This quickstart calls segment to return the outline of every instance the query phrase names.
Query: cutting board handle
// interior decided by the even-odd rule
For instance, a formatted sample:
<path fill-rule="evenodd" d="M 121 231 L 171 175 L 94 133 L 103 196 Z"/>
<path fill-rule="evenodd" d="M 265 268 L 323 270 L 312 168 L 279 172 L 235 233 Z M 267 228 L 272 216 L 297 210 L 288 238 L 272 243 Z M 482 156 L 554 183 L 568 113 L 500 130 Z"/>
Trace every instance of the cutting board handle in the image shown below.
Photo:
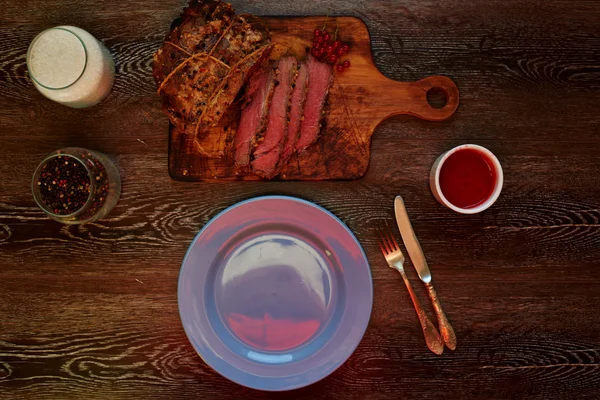
<path fill-rule="evenodd" d="M 380 88 L 381 109 L 386 113 L 385 117 L 400 114 L 409 114 L 426 120 L 435 121 L 441 121 L 450 117 L 457 109 L 459 102 L 459 92 L 457 86 L 450 78 L 443 76 L 432 76 L 413 82 L 400 82 L 386 78 L 382 82 Z M 427 99 L 427 95 L 428 91 L 435 88 L 441 89 L 446 95 L 446 104 L 440 108 L 436 108 L 430 105 Z"/>

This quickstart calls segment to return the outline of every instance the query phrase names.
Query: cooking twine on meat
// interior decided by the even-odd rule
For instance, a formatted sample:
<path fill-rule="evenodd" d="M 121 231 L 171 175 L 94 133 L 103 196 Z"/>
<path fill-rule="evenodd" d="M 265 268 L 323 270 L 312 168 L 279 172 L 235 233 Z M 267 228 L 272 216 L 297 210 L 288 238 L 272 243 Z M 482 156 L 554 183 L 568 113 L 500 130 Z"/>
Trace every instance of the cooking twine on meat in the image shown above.
<path fill-rule="evenodd" d="M 212 96 L 207 101 L 207 105 L 202 112 L 199 118 L 194 131 L 194 144 L 201 153 L 210 157 L 210 153 L 206 151 L 197 139 L 204 118 L 209 105 L 214 101 L 216 96 L 221 92 L 228 79 L 238 66 L 250 60 L 254 57 L 260 58 L 264 52 L 270 47 L 270 44 L 263 46 L 246 56 L 231 67 L 221 60 L 213 56 L 214 52 L 223 39 L 239 19 L 233 19 L 232 21 L 220 36 L 209 52 L 205 52 L 193 54 L 180 46 L 170 41 L 165 41 L 165 43 L 174 47 L 189 56 L 169 73 L 161 83 L 157 91 L 160 94 L 168 81 L 186 65 L 195 60 L 205 60 L 201 65 L 203 66 L 211 60 L 227 68 L 228 72 L 214 92 Z M 244 18 L 239 18 L 244 22 Z"/>
<path fill-rule="evenodd" d="M 205 52 L 193 54 L 193 55 L 187 51 L 185 51 L 190 56 L 170 72 L 160 85 L 158 89 L 158 94 L 160 94 L 166 83 L 172 76 L 192 60 L 206 58 L 207 60 L 210 59 L 217 61 L 224 65 L 228 68 L 231 68 L 226 64 L 212 56 L 213 53 L 224 37 L 229 31 L 233 25 L 237 21 L 234 19 L 224 31 L 208 53 Z M 178 46 L 171 42 L 165 42 L 170 44 L 179 49 L 183 50 L 180 46 Z M 203 64 L 201 65 L 206 65 L 206 62 Z"/>

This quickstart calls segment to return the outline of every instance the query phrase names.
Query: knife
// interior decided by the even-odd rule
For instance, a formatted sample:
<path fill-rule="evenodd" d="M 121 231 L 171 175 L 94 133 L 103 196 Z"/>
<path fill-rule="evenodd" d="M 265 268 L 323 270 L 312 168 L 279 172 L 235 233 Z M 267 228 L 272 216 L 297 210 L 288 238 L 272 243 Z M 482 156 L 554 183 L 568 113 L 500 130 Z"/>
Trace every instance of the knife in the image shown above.
<path fill-rule="evenodd" d="M 432 279 L 428 265 L 421 247 L 410 222 L 404 202 L 401 196 L 397 196 L 394 203 L 395 213 L 397 223 L 402 238 L 413 265 L 422 281 L 424 282 L 433 305 L 437 317 L 441 335 L 444 340 L 445 345 L 453 351 L 456 347 L 457 340 L 454 330 L 446 317 L 436 292 L 431 282 Z"/>

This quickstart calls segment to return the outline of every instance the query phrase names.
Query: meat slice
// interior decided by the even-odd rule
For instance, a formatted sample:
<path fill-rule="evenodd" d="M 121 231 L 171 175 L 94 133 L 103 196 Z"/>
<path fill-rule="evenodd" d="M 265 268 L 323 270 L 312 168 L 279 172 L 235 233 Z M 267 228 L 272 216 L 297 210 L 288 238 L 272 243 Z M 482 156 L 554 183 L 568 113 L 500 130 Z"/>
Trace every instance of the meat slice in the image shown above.
<path fill-rule="evenodd" d="M 290 110 L 286 141 L 279 161 L 278 168 L 279 170 L 285 166 L 293 154 L 300 132 L 300 126 L 303 114 L 304 106 L 306 97 L 306 93 L 308 81 L 308 71 L 306 63 L 302 63 L 299 65 L 298 74 L 293 89 L 290 102 Z"/>
<path fill-rule="evenodd" d="M 266 119 L 273 94 L 275 82 L 273 69 L 270 67 L 263 67 L 251 76 L 245 99 L 245 105 L 242 111 L 239 126 L 234 139 L 235 157 L 235 164 L 240 167 L 248 166 L 250 159 L 251 150 L 255 141 L 256 135 L 265 130 L 266 123 Z"/>
<path fill-rule="evenodd" d="M 178 25 L 173 28 L 166 37 L 162 47 L 154 55 L 153 74 L 167 114 L 174 125 L 195 125 L 197 133 L 218 122 L 234 99 L 254 67 L 267 57 L 271 50 L 269 34 L 257 17 L 236 15 L 230 4 L 217 0 L 191 0 L 189 6 L 185 8 Z"/>
<path fill-rule="evenodd" d="M 254 150 L 254 159 L 252 166 L 254 173 L 265 178 L 271 178 L 276 175 L 276 170 L 287 134 L 288 122 L 288 114 L 292 89 L 297 73 L 297 58 L 290 56 L 279 60 L 276 69 L 276 85 L 269 111 L 267 125 L 263 140 Z"/>
<path fill-rule="evenodd" d="M 309 54 L 307 62 L 308 76 L 308 86 L 302 121 L 300 127 L 300 136 L 296 144 L 296 151 L 301 152 L 316 141 L 321 127 L 321 123 L 323 116 L 323 111 L 328 93 L 333 81 L 333 70 L 331 66 L 325 63 L 320 62 Z"/>

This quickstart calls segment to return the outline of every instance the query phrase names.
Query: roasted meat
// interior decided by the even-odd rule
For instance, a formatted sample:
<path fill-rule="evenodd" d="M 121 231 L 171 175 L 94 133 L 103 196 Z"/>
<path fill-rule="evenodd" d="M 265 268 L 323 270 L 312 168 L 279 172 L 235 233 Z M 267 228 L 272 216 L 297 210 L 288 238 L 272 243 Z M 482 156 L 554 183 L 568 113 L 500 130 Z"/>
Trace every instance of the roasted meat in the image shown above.
<path fill-rule="evenodd" d="M 262 141 L 255 149 L 253 153 L 254 159 L 252 162 L 252 167 L 255 174 L 265 178 L 272 178 L 276 173 L 276 168 L 280 158 L 287 135 L 289 105 L 294 83 L 297 75 L 297 61 L 295 57 L 288 56 L 279 60 L 276 66 L 276 85 L 270 107 L 268 117 L 267 127 Z"/>
<path fill-rule="evenodd" d="M 287 136 L 279 162 L 278 167 L 279 170 L 287 164 L 293 153 L 300 133 L 300 125 L 302 120 L 306 95 L 308 80 L 308 71 L 306 63 L 299 64 L 298 74 L 294 84 L 290 103 L 289 124 L 288 122 Z"/>
<path fill-rule="evenodd" d="M 323 118 L 325 104 L 329 90 L 333 82 L 333 71 L 330 65 L 320 62 L 309 54 L 307 62 L 308 76 L 308 86 L 302 121 L 300 127 L 300 136 L 296 144 L 296 151 L 301 152 L 317 140 Z"/>
<path fill-rule="evenodd" d="M 251 76 L 247 90 L 244 104 L 238 129 L 234 138 L 235 160 L 235 164 L 240 167 L 247 166 L 250 162 L 250 156 L 256 137 L 264 132 L 266 125 L 269 108 L 274 91 L 275 81 L 275 73 L 271 67 L 267 66 L 258 70 Z"/>
<path fill-rule="evenodd" d="M 158 92 L 162 97 L 165 111 L 174 125 L 195 126 L 196 135 L 201 134 L 204 129 L 217 123 L 234 100 L 255 65 L 259 64 L 268 57 L 271 47 L 269 34 L 256 17 L 236 15 L 230 4 L 217 0 L 192 0 L 183 13 L 180 24 L 172 29 L 165 39 L 163 46 L 154 54 L 153 73 L 158 88 Z"/>

